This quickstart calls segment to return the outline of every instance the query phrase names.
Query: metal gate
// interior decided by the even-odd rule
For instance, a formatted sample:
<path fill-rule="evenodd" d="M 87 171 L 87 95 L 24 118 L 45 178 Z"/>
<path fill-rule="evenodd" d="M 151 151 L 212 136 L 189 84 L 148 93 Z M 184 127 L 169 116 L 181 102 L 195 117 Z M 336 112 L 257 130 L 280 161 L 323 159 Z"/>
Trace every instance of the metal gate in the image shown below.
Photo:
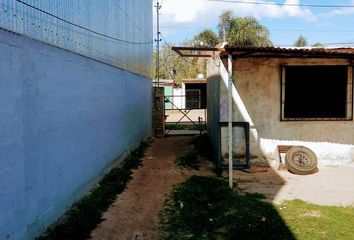
<path fill-rule="evenodd" d="M 202 104 L 203 99 L 207 97 L 202 95 L 200 90 L 196 89 L 186 90 L 186 95 L 173 95 L 165 96 L 165 135 L 171 135 L 180 134 L 187 135 L 206 134 L 206 123 L 207 111 L 205 107 L 206 104 Z"/>

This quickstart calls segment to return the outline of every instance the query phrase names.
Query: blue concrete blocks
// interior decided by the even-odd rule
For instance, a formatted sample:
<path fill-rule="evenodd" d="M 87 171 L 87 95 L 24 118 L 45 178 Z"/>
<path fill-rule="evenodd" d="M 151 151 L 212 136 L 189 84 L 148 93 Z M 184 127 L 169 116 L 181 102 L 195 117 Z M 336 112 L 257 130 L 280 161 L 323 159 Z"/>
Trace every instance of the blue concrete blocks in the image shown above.
<path fill-rule="evenodd" d="M 70 205 L 89 190 L 112 164 L 114 159 L 125 154 L 151 132 L 151 79 L 116 68 L 105 64 L 4 31 L 0 30 L 0 203 L 0 239 L 31 239 L 37 236 L 66 211 Z"/>

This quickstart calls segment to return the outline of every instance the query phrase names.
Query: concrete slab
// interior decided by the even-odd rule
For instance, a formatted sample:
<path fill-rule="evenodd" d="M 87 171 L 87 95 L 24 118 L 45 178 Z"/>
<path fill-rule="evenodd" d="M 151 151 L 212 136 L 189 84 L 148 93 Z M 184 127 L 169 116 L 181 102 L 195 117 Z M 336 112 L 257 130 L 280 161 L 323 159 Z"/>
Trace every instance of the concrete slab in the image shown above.
<path fill-rule="evenodd" d="M 244 171 L 234 171 L 234 178 L 240 188 L 241 188 L 248 192 L 253 192 L 265 194 L 269 201 L 278 204 L 286 200 L 300 199 L 309 202 L 320 205 L 340 205 L 347 206 L 354 205 L 354 169 L 353 165 L 336 167 L 319 167 L 319 172 L 315 173 L 315 174 L 302 176 L 293 174 L 285 170 L 278 170 L 278 164 L 271 164 L 271 166 L 267 172 L 248 173 Z"/>

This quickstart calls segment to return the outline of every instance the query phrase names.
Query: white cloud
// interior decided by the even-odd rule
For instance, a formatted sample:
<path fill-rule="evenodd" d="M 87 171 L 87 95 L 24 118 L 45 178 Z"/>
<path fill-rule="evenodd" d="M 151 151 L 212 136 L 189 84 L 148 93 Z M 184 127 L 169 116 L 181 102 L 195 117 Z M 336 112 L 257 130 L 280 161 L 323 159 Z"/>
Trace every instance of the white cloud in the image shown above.
<path fill-rule="evenodd" d="M 320 13 L 319 16 L 325 18 L 330 18 L 338 16 L 354 15 L 354 8 L 338 8 L 331 11 L 323 13 Z M 354 6 L 354 0 L 351 0 L 351 1 L 350 5 Z"/>
<path fill-rule="evenodd" d="M 307 8 L 297 6 L 275 5 L 263 5 L 243 4 L 239 4 L 220 2 L 214 2 L 203 0 L 164 0 L 162 9 L 161 10 L 161 21 L 162 25 L 192 24 L 196 26 L 206 25 L 218 22 L 218 18 L 223 10 L 232 10 L 236 16 L 252 16 L 259 19 L 266 18 L 298 18 L 310 21 L 316 20 L 316 16 Z M 286 0 L 285 4 L 299 4 L 300 0 Z M 265 3 L 271 1 L 259 0 L 253 0 L 260 3 Z M 241 0 L 247 2 L 248 0 Z"/>

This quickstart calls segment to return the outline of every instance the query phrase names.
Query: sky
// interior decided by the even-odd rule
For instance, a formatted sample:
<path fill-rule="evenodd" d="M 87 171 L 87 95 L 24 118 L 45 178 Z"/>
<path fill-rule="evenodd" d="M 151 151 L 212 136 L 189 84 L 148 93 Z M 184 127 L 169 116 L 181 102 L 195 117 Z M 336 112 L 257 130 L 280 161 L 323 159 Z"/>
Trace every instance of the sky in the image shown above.
<path fill-rule="evenodd" d="M 251 16 L 257 18 L 261 24 L 267 27 L 270 32 L 270 38 L 274 45 L 281 46 L 288 46 L 293 45 L 297 38 L 302 35 L 306 38 L 309 44 L 313 44 L 319 42 L 333 46 L 338 46 L 333 43 L 345 43 L 352 42 L 352 44 L 337 44 L 343 46 L 354 46 L 354 7 L 342 8 L 338 7 L 332 8 L 320 8 L 297 6 L 287 6 L 282 4 L 296 4 L 339 5 L 354 6 L 354 0 L 251 0 L 238 0 L 245 2 L 274 3 L 278 3 L 282 5 L 263 5 L 247 4 L 224 2 L 217 2 L 205 0 L 158 0 L 162 6 L 160 10 L 160 31 L 164 39 L 170 43 L 177 45 L 186 39 L 190 39 L 197 34 L 205 29 L 211 29 L 217 32 L 218 18 L 224 10 L 232 10 L 235 16 Z M 154 27 L 156 32 L 156 11 L 154 8 Z M 153 2 L 156 4 L 157 0 Z"/>

